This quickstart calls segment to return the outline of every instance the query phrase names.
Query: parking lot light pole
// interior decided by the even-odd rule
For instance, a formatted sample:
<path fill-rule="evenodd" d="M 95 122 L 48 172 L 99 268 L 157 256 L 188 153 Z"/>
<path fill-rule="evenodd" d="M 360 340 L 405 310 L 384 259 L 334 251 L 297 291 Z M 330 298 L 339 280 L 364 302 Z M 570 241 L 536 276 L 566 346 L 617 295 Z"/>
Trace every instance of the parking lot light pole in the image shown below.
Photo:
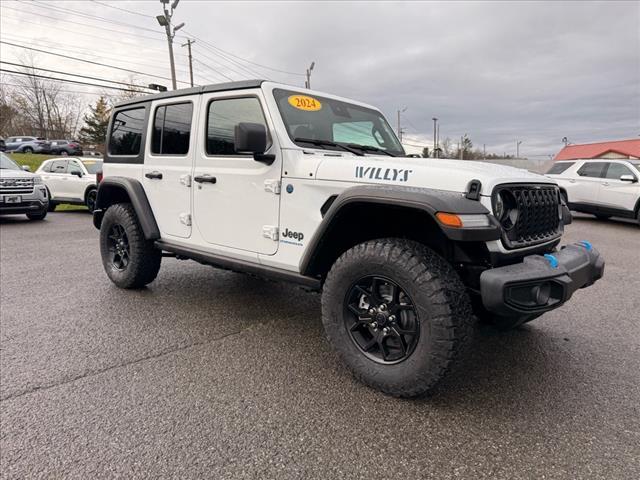
<path fill-rule="evenodd" d="M 159 25 L 164 27 L 167 37 L 170 61 L 172 84 L 173 90 L 177 90 L 174 55 L 173 48 L 173 40 L 175 36 L 175 32 L 184 26 L 183 22 L 172 29 L 171 25 L 171 21 L 174 11 L 180 0 L 174 0 L 171 4 L 170 11 L 166 8 L 170 1 L 171 0 L 159 0 L 163 5 L 164 14 L 156 17 Z"/>
<path fill-rule="evenodd" d="M 519 148 L 523 141 L 517 141 L 516 144 L 516 158 L 519 158 Z"/>
<path fill-rule="evenodd" d="M 309 68 L 306 71 L 306 77 L 305 88 L 310 89 L 311 87 L 310 80 L 311 76 L 311 72 L 313 71 L 315 65 L 315 61 L 312 61 Z"/>
<path fill-rule="evenodd" d="M 433 140 L 433 154 L 434 158 L 438 158 L 438 154 L 437 147 L 438 147 L 437 142 L 437 123 L 438 119 L 434 116 L 432 119 L 434 123 L 434 127 L 433 134 L 434 135 Z"/>

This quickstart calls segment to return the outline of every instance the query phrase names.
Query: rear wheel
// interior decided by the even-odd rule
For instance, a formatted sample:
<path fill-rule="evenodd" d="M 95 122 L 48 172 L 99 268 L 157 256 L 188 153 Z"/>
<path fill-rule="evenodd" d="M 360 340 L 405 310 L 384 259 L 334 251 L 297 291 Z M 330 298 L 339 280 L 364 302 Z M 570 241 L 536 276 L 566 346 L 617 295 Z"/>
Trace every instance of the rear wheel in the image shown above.
<path fill-rule="evenodd" d="M 34 152 L 33 148 L 29 147 L 26 147 L 23 149 L 23 153 L 25 153 L 29 154 Z"/>
<path fill-rule="evenodd" d="M 109 207 L 103 218 L 100 230 L 100 248 L 104 268 L 108 276 L 114 284 L 121 288 L 141 288 L 154 280 L 158 273 L 161 262 L 161 251 L 155 248 L 152 241 L 146 240 L 143 232 L 133 208 L 130 203 L 120 203 Z"/>
<path fill-rule="evenodd" d="M 322 298 L 322 318 L 327 338 L 342 360 L 358 379 L 372 387 L 394 396 L 411 397 L 427 393 L 447 373 L 466 337 L 473 319 L 469 300 L 464 285 L 450 265 L 433 251 L 418 243 L 399 239 L 380 239 L 357 245 L 343 254 L 332 267 L 325 281 Z"/>

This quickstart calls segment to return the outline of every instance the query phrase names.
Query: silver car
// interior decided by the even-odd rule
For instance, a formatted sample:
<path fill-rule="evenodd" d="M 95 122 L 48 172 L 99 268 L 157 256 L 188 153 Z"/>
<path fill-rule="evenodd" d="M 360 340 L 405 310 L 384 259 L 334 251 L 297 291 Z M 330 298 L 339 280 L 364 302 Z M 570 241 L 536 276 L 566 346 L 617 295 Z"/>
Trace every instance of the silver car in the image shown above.
<path fill-rule="evenodd" d="M 18 165 L 4 153 L 0 153 L 0 215 L 21 214 L 26 214 L 29 219 L 34 220 L 42 220 L 47 216 L 49 201 L 46 188 L 40 176 L 27 171 L 29 168 L 22 168 Z"/>

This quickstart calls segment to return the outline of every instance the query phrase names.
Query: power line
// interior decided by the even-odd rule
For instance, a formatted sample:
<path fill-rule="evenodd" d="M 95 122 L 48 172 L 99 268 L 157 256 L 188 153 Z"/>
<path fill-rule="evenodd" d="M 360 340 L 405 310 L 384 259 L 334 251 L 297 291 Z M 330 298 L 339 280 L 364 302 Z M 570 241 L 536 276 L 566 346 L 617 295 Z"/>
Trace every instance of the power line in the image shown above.
<path fill-rule="evenodd" d="M 43 53 L 86 63 L 119 70 L 140 75 L 168 80 L 171 80 L 171 78 L 147 73 L 116 66 L 110 65 L 70 56 L 35 48 L 0 40 L 0 44 L 5 44 L 20 48 L 26 49 Z M 186 82 L 180 82 L 183 83 L 188 83 Z"/>
<path fill-rule="evenodd" d="M 97 0 L 89 0 L 94 3 L 110 8 L 118 10 L 137 15 L 149 18 L 155 18 L 151 15 L 148 15 L 137 12 L 119 7 L 114 6 Z"/>
<path fill-rule="evenodd" d="M 203 62 L 195 58 L 194 57 L 193 61 L 211 70 L 218 75 L 219 75 L 230 81 L 233 81 L 234 79 L 220 72 L 219 72 Z"/>
<path fill-rule="evenodd" d="M 67 75 L 87 79 L 101 81 L 123 85 L 132 87 L 143 88 L 147 89 L 147 86 L 137 85 L 125 82 L 118 81 L 105 79 L 97 77 L 88 76 L 79 74 L 69 73 L 63 71 L 47 69 L 46 68 L 30 66 L 6 61 L 0 59 L 0 63 L 8 64 L 8 65 L 44 71 L 52 73 Z"/>
<path fill-rule="evenodd" d="M 147 93 L 145 92 L 140 92 L 137 90 L 104 85 L 99 85 L 86 82 L 79 81 L 54 77 L 49 77 L 32 73 L 23 72 L 5 69 L 0 66 L 0 72 L 5 72 L 10 75 L 19 75 L 32 77 L 39 78 L 52 81 L 57 81 L 82 85 L 86 85 L 108 89 L 137 93 Z"/>

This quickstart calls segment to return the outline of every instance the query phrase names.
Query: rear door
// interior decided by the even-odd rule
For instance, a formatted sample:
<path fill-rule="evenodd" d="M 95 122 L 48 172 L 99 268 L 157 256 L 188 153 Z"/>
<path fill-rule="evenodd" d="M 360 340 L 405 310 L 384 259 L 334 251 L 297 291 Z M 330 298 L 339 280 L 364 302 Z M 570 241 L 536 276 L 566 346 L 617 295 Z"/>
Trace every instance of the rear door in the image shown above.
<path fill-rule="evenodd" d="M 598 203 L 603 207 L 618 210 L 622 210 L 633 213 L 638 196 L 640 192 L 640 187 L 638 183 L 638 175 L 631 170 L 628 166 L 620 162 L 612 162 L 607 164 L 607 168 L 599 190 Z M 620 180 L 621 175 L 629 175 L 636 179 L 634 183 Z"/>
<path fill-rule="evenodd" d="M 64 196 L 79 201 L 84 202 L 84 192 L 87 184 L 84 170 L 77 160 L 69 160 L 67 167 L 67 179 L 64 183 L 64 187 L 66 191 Z"/>
<path fill-rule="evenodd" d="M 596 205 L 598 201 L 598 197 L 600 186 L 607 164 L 606 162 L 585 162 L 577 171 L 577 177 L 570 180 L 570 189 L 568 189 L 569 203 L 579 203 L 591 205 Z"/>
<path fill-rule="evenodd" d="M 67 160 L 54 160 L 51 164 L 50 172 L 47 175 L 47 179 L 46 183 L 51 194 L 52 198 L 65 197 L 67 174 Z"/>
<path fill-rule="evenodd" d="M 197 96 L 155 102 L 152 106 L 149 123 L 149 130 L 142 182 L 162 235 L 186 238 L 191 237 L 191 175 L 195 145 L 195 130 L 192 126 L 197 118 L 196 102 L 200 99 Z"/>
<path fill-rule="evenodd" d="M 199 145 L 194 170 L 194 220 L 201 235 L 208 244 L 268 255 L 276 254 L 278 246 L 278 234 L 280 195 L 277 186 L 281 176 L 282 157 L 274 134 L 269 134 L 267 153 L 274 154 L 274 161 L 269 165 L 256 161 L 251 154 L 238 154 L 235 150 L 234 135 L 235 127 L 241 122 L 258 123 L 266 126 L 268 132 L 273 132 L 274 128 L 268 115 L 262 91 L 258 89 L 244 92 L 220 92 L 204 94 L 202 98 L 200 128 L 205 134 L 205 141 Z"/>

